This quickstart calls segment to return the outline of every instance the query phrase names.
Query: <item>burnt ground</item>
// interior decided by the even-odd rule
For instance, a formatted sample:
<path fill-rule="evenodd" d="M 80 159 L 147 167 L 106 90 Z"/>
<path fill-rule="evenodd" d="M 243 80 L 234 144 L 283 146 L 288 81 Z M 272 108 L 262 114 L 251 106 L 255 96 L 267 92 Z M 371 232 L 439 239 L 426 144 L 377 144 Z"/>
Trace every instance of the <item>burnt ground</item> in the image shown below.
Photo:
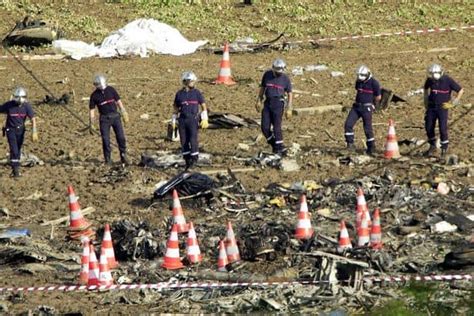
<path fill-rule="evenodd" d="M 23 61 L 36 76 L 58 96 L 73 91 L 74 97 L 68 108 L 87 122 L 87 99 L 93 88 L 91 83 L 94 73 L 104 72 L 120 94 L 132 121 L 126 128 L 129 155 L 134 164 L 125 180 L 113 183 L 99 182 L 110 170 L 103 165 L 100 138 L 83 131 L 85 126 L 58 105 L 38 105 L 34 107 L 38 116 L 39 143 L 32 143 L 28 137 L 23 151 L 39 156 L 46 164 L 23 169 L 23 177 L 17 180 L 11 179 L 9 166 L 1 165 L 0 206 L 10 209 L 10 216 L 1 218 L 1 224 L 10 227 L 26 227 L 32 230 L 33 238 L 60 248 L 65 241 L 66 231 L 64 227 L 57 227 L 50 241 L 50 227 L 38 226 L 42 221 L 55 219 L 68 214 L 66 186 L 71 183 L 80 197 L 81 207 L 94 206 L 98 211 L 86 217 L 97 227 L 104 223 L 126 218 L 134 221 L 147 219 L 152 226 L 164 228 L 163 223 L 169 214 L 165 202 L 159 207 L 149 208 L 154 185 L 177 173 L 177 169 L 157 170 L 145 169 L 137 165 L 143 152 L 147 150 L 179 150 L 179 144 L 165 142 L 166 120 L 171 117 L 174 93 L 180 88 L 179 77 L 182 71 L 192 69 L 202 81 L 198 85 L 208 102 L 209 110 L 215 112 L 230 112 L 257 119 L 258 115 L 254 109 L 259 80 L 274 58 L 283 57 L 290 68 L 325 63 L 330 69 L 344 72 L 345 76 L 332 78 L 328 72 L 307 72 L 302 76 L 292 76 L 293 88 L 321 95 L 296 94 L 294 108 L 339 104 L 350 106 L 353 96 L 354 70 L 357 65 L 366 63 L 383 86 L 406 98 L 408 103 L 391 104 L 387 110 L 374 115 L 374 125 L 379 157 L 369 164 L 353 166 L 340 165 L 336 167 L 318 162 L 333 160 L 344 153 L 343 125 L 347 112 L 333 112 L 295 117 L 284 121 L 285 144 L 299 143 L 305 151 L 315 150 L 316 154 L 299 159 L 300 171 L 287 173 L 271 168 L 259 169 L 253 172 L 236 175 L 249 192 L 257 192 L 271 183 L 291 183 L 304 180 L 315 180 L 318 184 L 329 178 L 345 179 L 353 177 L 359 179 L 366 175 L 379 176 L 388 168 L 395 174 L 397 183 L 407 183 L 414 179 L 431 178 L 437 175 L 436 161 L 423 159 L 421 154 L 425 147 L 414 150 L 401 146 L 402 155 L 408 157 L 408 162 L 392 162 L 384 160 L 382 150 L 389 118 L 395 119 L 398 139 L 425 138 L 423 119 L 424 112 L 421 95 L 406 97 L 408 92 L 421 88 L 424 82 L 426 65 L 438 61 L 465 89 L 463 104 L 472 103 L 474 87 L 472 82 L 474 41 L 472 32 L 454 32 L 406 38 L 373 39 L 339 42 L 313 49 L 307 48 L 231 55 L 232 71 L 239 84 L 229 87 L 206 84 L 217 76 L 220 55 L 201 52 L 181 57 L 161 56 L 106 59 Z M 142 305 L 119 303 L 110 306 L 99 293 L 29 293 L 15 303 L 8 303 L 11 312 L 16 313 L 44 305 L 53 306 L 62 313 L 70 311 L 124 313 L 144 311 L 154 308 L 158 311 L 164 310 L 159 301 Z M 212 167 L 197 167 L 196 171 L 214 168 L 243 167 L 233 156 L 249 157 L 268 147 L 262 141 L 246 152 L 239 152 L 238 144 L 253 140 L 260 132 L 256 129 L 237 129 L 233 130 L 207 130 L 199 132 L 201 150 L 214 156 Z M 450 150 L 464 163 L 473 164 L 474 113 L 466 106 L 451 111 Z M 14 86 L 20 83 L 28 88 L 31 102 L 41 101 L 46 93 L 13 59 L 1 59 L 0 64 L 0 94 L 6 101 Z M 0 286 L 22 286 L 65 283 L 75 279 L 77 272 L 46 273 L 31 275 L 16 271 L 14 266 L 4 266 L 0 271 Z M 186 215 L 197 227 L 210 219 L 202 209 L 186 209 Z M 445 171 L 444 176 L 461 187 L 472 185 L 473 180 L 454 171 Z M 362 151 L 364 139 L 360 121 L 356 129 L 356 143 Z M 235 215 L 218 213 L 211 216 L 215 222 L 222 224 Z M 8 155 L 7 139 L 1 138 L 0 158 Z M 203 267 L 214 267 L 215 258 L 205 257 Z M 21 199 L 38 191 L 43 195 L 38 199 Z M 257 263 L 244 267 L 249 271 L 261 271 Z M 467 204 L 465 212 L 472 213 L 472 204 Z M 149 120 L 140 119 L 141 114 L 149 114 Z M 113 156 L 116 161 L 119 155 L 115 148 Z M 57 83 L 67 78 L 67 83 Z M 334 209 L 335 217 L 340 210 Z M 4 49 L 0 55 L 7 55 Z"/>

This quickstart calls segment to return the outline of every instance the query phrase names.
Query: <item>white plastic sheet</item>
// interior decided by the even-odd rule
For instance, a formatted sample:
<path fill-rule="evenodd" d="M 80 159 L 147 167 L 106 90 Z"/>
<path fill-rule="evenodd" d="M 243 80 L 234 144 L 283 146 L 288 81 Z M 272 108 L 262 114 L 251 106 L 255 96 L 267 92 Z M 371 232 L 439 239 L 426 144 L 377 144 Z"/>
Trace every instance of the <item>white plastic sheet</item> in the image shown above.
<path fill-rule="evenodd" d="M 208 42 L 203 40 L 193 42 L 189 41 L 176 29 L 166 24 L 153 19 L 138 19 L 113 32 L 103 40 L 102 44 L 98 47 L 92 44 L 88 44 L 80 41 L 58 40 L 53 42 L 53 47 L 59 52 L 70 56 L 75 59 L 87 58 L 94 56 L 98 56 L 103 58 L 112 57 L 120 55 L 138 55 L 142 57 L 147 57 L 150 52 L 161 54 L 182 55 L 194 53 L 200 47 Z"/>

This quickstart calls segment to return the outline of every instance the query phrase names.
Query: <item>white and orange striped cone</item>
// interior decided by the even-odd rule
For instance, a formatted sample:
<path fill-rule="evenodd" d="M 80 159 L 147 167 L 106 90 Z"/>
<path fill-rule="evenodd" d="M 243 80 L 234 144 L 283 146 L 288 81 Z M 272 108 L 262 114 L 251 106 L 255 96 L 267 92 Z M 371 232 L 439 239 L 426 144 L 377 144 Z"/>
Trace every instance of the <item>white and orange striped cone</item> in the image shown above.
<path fill-rule="evenodd" d="M 81 241 L 82 241 L 83 253 L 82 251 L 81 262 L 81 267 L 79 281 L 80 284 L 88 284 L 89 276 L 89 267 L 90 247 L 90 241 L 88 237 L 83 237 Z"/>
<path fill-rule="evenodd" d="M 180 259 L 179 250 L 178 232 L 178 228 L 175 223 L 172 228 L 170 236 L 167 245 L 166 253 L 165 255 L 163 264 L 160 266 L 170 270 L 183 268 L 183 265 Z"/>
<path fill-rule="evenodd" d="M 99 263 L 98 263 L 94 247 L 91 243 L 90 246 L 89 267 L 89 276 L 87 285 L 89 286 L 94 285 L 99 285 L 99 273 L 100 275 Z"/>
<path fill-rule="evenodd" d="M 224 43 L 223 57 L 220 63 L 220 68 L 219 73 L 217 79 L 213 83 L 218 84 L 233 85 L 237 83 L 232 79 L 231 72 L 230 60 L 229 47 L 228 43 Z"/>
<path fill-rule="evenodd" d="M 222 240 L 219 242 L 219 246 L 218 265 L 217 263 L 218 268 L 217 270 L 221 272 L 227 272 L 227 265 L 229 264 L 228 257 L 227 255 L 225 246 L 223 241 Z"/>
<path fill-rule="evenodd" d="M 338 252 L 341 253 L 345 251 L 347 249 L 351 249 L 352 247 L 352 245 L 349 236 L 344 220 L 341 220 L 340 225 L 339 241 L 337 249 Z"/>
<path fill-rule="evenodd" d="M 399 150 L 399 148 L 393 120 L 391 118 L 389 121 L 389 127 L 387 136 L 385 144 L 385 148 L 384 157 L 388 159 L 395 158 L 400 158 L 401 156 Z"/>
<path fill-rule="evenodd" d="M 300 209 L 298 215 L 298 219 L 297 226 L 295 232 L 295 238 L 302 240 L 310 239 L 313 235 L 314 234 L 314 230 L 312 227 L 310 218 L 310 214 L 308 210 L 308 204 L 307 206 L 306 196 L 303 194 L 300 199 Z"/>
<path fill-rule="evenodd" d="M 372 225 L 372 219 L 371 221 L 370 211 L 367 209 L 365 212 L 365 214 L 367 221 L 368 228 L 370 229 Z"/>
<path fill-rule="evenodd" d="M 360 186 L 357 190 L 357 194 L 356 219 L 356 228 L 357 230 L 360 226 L 362 215 L 368 211 L 368 207 L 365 198 L 363 190 Z"/>
<path fill-rule="evenodd" d="M 70 214 L 70 225 L 68 228 L 68 236 L 72 239 L 80 240 L 83 237 L 88 237 L 92 239 L 94 238 L 95 232 L 91 228 L 91 224 L 85 220 L 82 214 L 81 209 L 78 202 L 78 198 L 75 194 L 73 187 L 70 184 L 67 189 L 68 189 L 68 195 Z"/>
<path fill-rule="evenodd" d="M 363 213 L 359 229 L 357 230 L 358 232 L 358 245 L 359 247 L 366 246 L 370 241 L 370 232 L 368 226 L 368 221 L 365 213 Z"/>
<path fill-rule="evenodd" d="M 189 229 L 187 243 L 187 258 L 189 262 L 193 264 L 202 262 L 202 256 L 198 242 L 195 230 L 192 222 L 190 222 L 189 225 Z"/>
<path fill-rule="evenodd" d="M 92 224 L 88 223 L 82 215 L 80 206 L 78 202 L 78 198 L 76 195 L 72 186 L 68 184 L 67 191 L 68 189 L 68 194 L 70 214 L 70 223 L 69 230 L 77 231 L 80 230 L 84 230 L 90 227 Z"/>
<path fill-rule="evenodd" d="M 228 261 L 230 263 L 232 263 L 240 261 L 240 255 L 238 247 L 235 236 L 233 230 L 232 225 L 230 221 L 228 221 L 227 226 L 227 232 L 225 240 L 225 245 Z"/>
<path fill-rule="evenodd" d="M 373 224 L 371 228 L 370 235 L 370 246 L 374 249 L 381 249 L 383 244 L 382 243 L 382 236 L 380 218 L 380 212 L 379 208 L 374 209 L 373 220 Z"/>
<path fill-rule="evenodd" d="M 106 285 L 106 286 L 114 284 L 113 279 L 110 270 L 109 266 L 108 257 L 106 252 L 104 248 L 101 248 L 101 252 L 99 264 L 99 285 Z"/>
<path fill-rule="evenodd" d="M 104 249 L 105 255 L 106 253 L 107 260 L 109 263 L 109 268 L 112 269 L 116 268 L 118 266 L 118 262 L 116 261 L 115 256 L 112 239 L 111 237 L 110 228 L 109 224 L 105 224 L 104 233 L 102 241 L 101 248 Z"/>
<path fill-rule="evenodd" d="M 177 192 L 174 188 L 173 193 L 173 206 L 172 210 L 173 220 L 173 224 L 177 224 L 177 232 L 180 233 L 188 232 L 188 226 L 186 222 L 181 204 Z"/>

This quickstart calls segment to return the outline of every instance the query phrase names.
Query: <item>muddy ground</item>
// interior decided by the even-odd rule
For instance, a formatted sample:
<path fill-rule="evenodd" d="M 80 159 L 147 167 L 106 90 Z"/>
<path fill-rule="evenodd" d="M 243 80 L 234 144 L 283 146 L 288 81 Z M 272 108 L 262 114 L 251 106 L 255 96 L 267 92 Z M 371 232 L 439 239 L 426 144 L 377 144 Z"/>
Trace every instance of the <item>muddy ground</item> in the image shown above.
<path fill-rule="evenodd" d="M 161 208 L 148 208 L 155 184 L 177 173 L 178 169 L 152 170 L 138 166 L 141 154 L 147 150 L 179 150 L 179 144 L 166 142 L 166 120 L 171 117 L 173 96 L 180 87 L 179 77 L 183 70 L 193 70 L 202 81 L 198 85 L 207 100 L 210 111 L 236 113 L 251 118 L 260 118 L 254 108 L 260 77 L 276 57 L 283 57 L 290 67 L 323 64 L 346 75 L 333 79 L 328 72 L 307 72 L 302 76 L 291 76 L 295 89 L 316 93 L 321 96 L 295 95 L 295 108 L 337 104 L 350 105 L 354 95 L 354 68 L 361 63 L 367 64 L 381 84 L 407 99 L 408 103 L 391 104 L 388 109 L 374 115 L 374 126 L 379 157 L 369 164 L 357 166 L 318 165 L 320 161 L 331 160 L 344 153 L 343 125 L 347 112 L 335 112 L 295 117 L 284 121 L 285 144 L 298 143 L 306 150 L 318 149 L 320 153 L 300 159 L 301 171 L 288 173 L 269 168 L 238 174 L 238 178 L 250 192 L 257 192 L 271 183 L 313 180 L 319 183 L 329 178 L 361 177 L 367 174 L 380 174 L 388 167 L 402 184 L 414 179 L 433 177 L 433 162 L 420 157 L 424 147 L 408 153 L 408 147 L 401 147 L 402 155 L 409 156 L 409 162 L 390 162 L 382 159 L 388 119 L 395 119 L 398 139 L 425 138 L 423 119 L 424 112 L 421 95 L 407 97 L 408 92 L 421 88 L 426 76 L 425 68 L 432 62 L 438 62 L 466 89 L 462 104 L 472 103 L 474 91 L 472 76 L 474 65 L 474 33 L 466 31 L 405 38 L 369 39 L 350 42 L 336 42 L 316 48 L 295 49 L 231 55 L 232 73 L 240 83 L 234 86 L 217 86 L 206 83 L 217 76 L 221 56 L 204 52 L 181 57 L 161 56 L 106 59 L 24 61 L 25 65 L 57 96 L 74 91 L 74 99 L 67 107 L 87 122 L 87 98 L 93 90 L 92 79 L 95 73 L 103 71 L 120 94 L 132 121 L 126 128 L 129 155 L 133 163 L 127 180 L 114 183 L 98 182 L 110 169 L 103 165 L 100 137 L 88 135 L 82 124 L 58 105 L 36 105 L 40 142 L 32 143 L 28 133 L 24 151 L 37 155 L 46 164 L 23 169 L 23 177 L 17 180 L 9 177 L 10 167 L 1 165 L 0 206 L 10 209 L 10 218 L 1 217 L 1 224 L 10 227 L 26 227 L 32 230 L 32 238 L 61 248 L 66 236 L 65 227 L 57 227 L 50 241 L 50 227 L 38 226 L 41 221 L 55 219 L 68 214 L 66 186 L 71 183 L 80 197 L 81 207 L 93 206 L 98 210 L 87 218 L 97 226 L 120 219 L 147 220 L 154 226 L 163 228 L 163 222 L 168 213 L 165 202 Z M 18 313 L 44 305 L 52 306 L 61 312 L 107 313 L 111 314 L 170 310 L 158 301 L 140 305 L 121 302 L 109 305 L 99 293 L 30 293 L 7 304 L 11 313 Z M 211 153 L 214 157 L 212 167 L 198 167 L 195 171 L 242 166 L 233 156 L 248 157 L 268 148 L 262 141 L 246 152 L 239 152 L 238 144 L 252 141 L 259 133 L 259 129 L 238 129 L 234 130 L 205 130 L 200 133 L 201 152 Z M 467 164 L 473 163 L 474 114 L 467 106 L 451 110 L 450 151 Z M 47 93 L 13 59 L 1 59 L 0 64 L 0 97 L 6 101 L 15 85 L 22 84 L 27 88 L 31 102 L 41 101 Z M 31 275 L 15 271 L 15 266 L 2 266 L 0 270 L 0 286 L 33 286 L 74 282 L 77 272 L 46 273 Z M 198 226 L 210 218 L 200 209 L 186 209 L 186 216 Z M 446 177 L 462 186 L 473 185 L 473 179 L 449 171 Z M 356 129 L 356 143 L 362 152 L 365 140 L 360 122 Z M 8 149 L 6 139 L 0 138 L 0 158 L 7 157 Z M 222 225 L 233 214 L 213 214 Z M 39 191 L 42 198 L 31 200 L 18 199 Z M 214 267 L 215 258 L 205 257 L 204 267 Z M 243 269 L 262 271 L 255 263 Z M 140 119 L 141 114 L 149 114 L 149 120 Z M 118 151 L 114 149 L 113 158 L 118 161 Z M 172 307 L 170 311 L 179 312 L 179 307 Z M 64 244 L 67 249 L 80 247 Z M 0 55 L 8 55 L 4 49 Z"/>

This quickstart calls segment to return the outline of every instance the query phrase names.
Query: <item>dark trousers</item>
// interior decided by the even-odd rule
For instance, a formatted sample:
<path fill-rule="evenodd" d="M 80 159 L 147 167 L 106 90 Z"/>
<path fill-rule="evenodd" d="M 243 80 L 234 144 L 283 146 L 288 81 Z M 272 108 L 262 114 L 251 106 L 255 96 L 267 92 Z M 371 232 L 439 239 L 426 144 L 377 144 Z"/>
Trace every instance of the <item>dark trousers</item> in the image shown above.
<path fill-rule="evenodd" d="M 284 111 L 284 102 L 278 98 L 270 98 L 265 101 L 264 106 L 262 111 L 261 124 L 261 129 L 263 134 L 266 138 L 267 142 L 272 146 L 274 152 L 278 152 L 284 149 L 283 141 L 282 128 L 282 119 Z"/>
<path fill-rule="evenodd" d="M 347 118 L 345 122 L 344 129 L 346 142 L 351 144 L 354 143 L 354 132 L 353 128 L 357 121 L 362 118 L 363 122 L 363 126 L 367 141 L 366 143 L 368 149 L 373 149 L 375 146 L 375 142 L 373 130 L 372 125 L 372 121 L 373 105 L 361 105 L 355 104 L 349 113 Z"/>
<path fill-rule="evenodd" d="M 111 157 L 110 134 L 110 130 L 111 126 L 114 131 L 119 149 L 121 158 L 126 156 L 126 140 L 121 120 L 119 113 L 110 113 L 112 114 L 101 115 L 99 120 L 100 124 L 100 131 L 102 139 L 103 151 L 104 157 L 106 161 L 110 161 Z"/>
<path fill-rule="evenodd" d="M 439 128 L 441 148 L 443 149 L 447 149 L 449 144 L 448 135 L 448 110 L 444 109 L 440 106 L 431 106 L 426 110 L 425 117 L 425 128 L 428 140 L 430 145 L 435 146 L 436 142 L 435 128 L 437 119 L 439 122 Z"/>
<path fill-rule="evenodd" d="M 10 150 L 10 163 L 13 169 L 18 169 L 20 165 L 21 152 L 21 148 L 23 144 L 24 140 L 25 130 L 24 126 L 20 127 L 10 127 L 6 128 L 6 135 L 8 142 Z"/>
<path fill-rule="evenodd" d="M 198 127 L 199 125 L 197 116 L 191 115 L 186 116 L 186 115 L 181 114 L 178 120 L 178 127 L 182 149 L 182 154 L 184 159 L 188 160 L 191 158 L 197 161 L 199 153 L 198 138 Z"/>

